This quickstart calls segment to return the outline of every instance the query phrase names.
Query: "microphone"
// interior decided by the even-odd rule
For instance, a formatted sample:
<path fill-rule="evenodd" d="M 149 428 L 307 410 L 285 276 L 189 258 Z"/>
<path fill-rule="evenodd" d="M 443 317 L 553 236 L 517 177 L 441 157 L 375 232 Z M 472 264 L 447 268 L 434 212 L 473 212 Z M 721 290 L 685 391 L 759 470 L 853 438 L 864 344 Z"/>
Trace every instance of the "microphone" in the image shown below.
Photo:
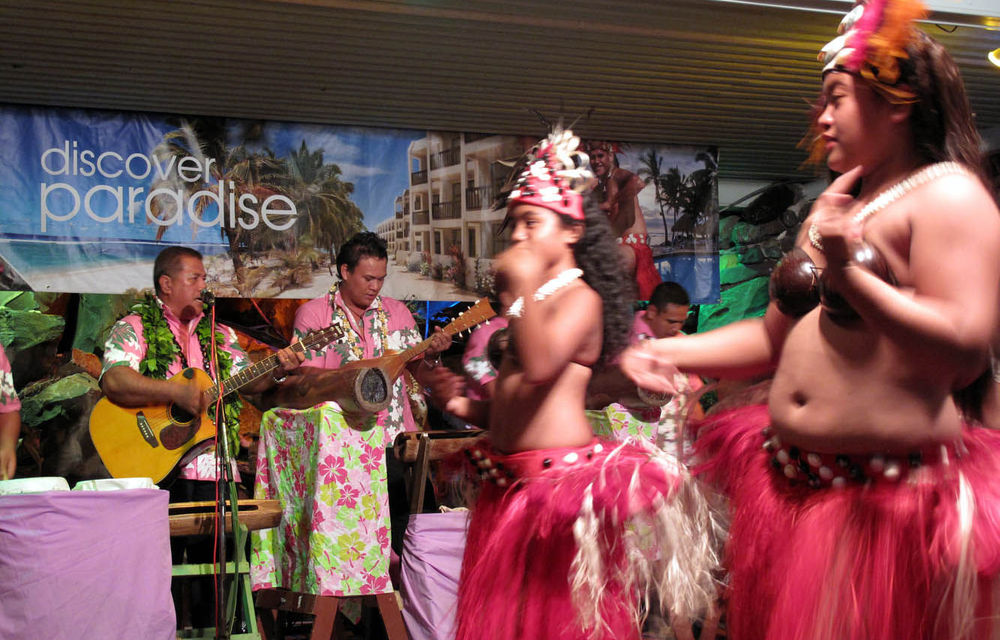
<path fill-rule="evenodd" d="M 206 305 L 213 305 L 215 301 L 215 295 L 210 290 L 206 288 L 201 291 L 199 295 L 199 299 Z"/>

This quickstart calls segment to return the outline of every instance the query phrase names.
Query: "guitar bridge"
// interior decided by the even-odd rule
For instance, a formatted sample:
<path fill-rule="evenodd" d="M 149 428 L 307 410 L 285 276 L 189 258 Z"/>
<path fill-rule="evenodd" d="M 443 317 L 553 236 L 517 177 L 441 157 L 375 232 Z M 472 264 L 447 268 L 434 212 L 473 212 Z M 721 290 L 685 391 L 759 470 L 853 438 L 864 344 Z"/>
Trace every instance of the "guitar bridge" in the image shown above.
<path fill-rule="evenodd" d="M 136 424 L 139 431 L 145 441 L 153 448 L 159 447 L 159 443 L 154 434 L 147 420 L 142 411 L 138 411 L 136 417 Z"/>

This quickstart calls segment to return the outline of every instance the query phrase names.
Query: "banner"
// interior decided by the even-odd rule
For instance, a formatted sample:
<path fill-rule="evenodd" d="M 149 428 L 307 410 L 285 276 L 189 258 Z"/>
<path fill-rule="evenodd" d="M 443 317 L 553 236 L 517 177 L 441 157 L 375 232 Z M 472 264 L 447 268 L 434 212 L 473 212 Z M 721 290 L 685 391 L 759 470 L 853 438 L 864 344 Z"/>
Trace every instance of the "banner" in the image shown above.
<path fill-rule="evenodd" d="M 492 257 L 510 243 L 501 231 L 504 212 L 491 209 L 499 188 L 508 178 L 511 165 L 533 140 L 509 136 L 341 127 L 217 118 L 5 106 L 0 115 L 0 289 L 62 292 L 119 293 L 152 287 L 152 260 L 165 246 L 181 244 L 203 252 L 210 286 L 218 296 L 309 298 L 323 294 L 335 281 L 336 249 L 357 231 L 371 229 L 387 241 L 391 263 L 383 294 L 404 300 L 469 300 L 492 292 Z M 647 243 L 660 278 L 681 281 L 696 303 L 718 301 L 716 152 L 712 149 L 622 144 L 595 143 L 594 165 L 605 162 L 600 195 L 625 248 Z"/>

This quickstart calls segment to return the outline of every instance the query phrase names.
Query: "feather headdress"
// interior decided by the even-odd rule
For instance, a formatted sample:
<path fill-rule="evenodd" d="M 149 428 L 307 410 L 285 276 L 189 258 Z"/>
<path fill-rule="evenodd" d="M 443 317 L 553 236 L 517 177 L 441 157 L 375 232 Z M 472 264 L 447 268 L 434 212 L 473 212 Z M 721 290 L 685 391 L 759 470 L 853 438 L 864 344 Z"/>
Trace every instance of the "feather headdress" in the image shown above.
<path fill-rule="evenodd" d="M 906 47 L 916 36 L 915 22 L 929 15 L 921 0 L 860 0 L 841 22 L 837 37 L 824 46 L 819 55 L 819 60 L 824 64 L 823 72 L 841 70 L 859 74 L 888 100 L 899 105 L 916 101 L 916 93 L 905 82 L 901 82 L 900 61 L 908 58 Z"/>
<path fill-rule="evenodd" d="M 569 129 L 557 128 L 544 139 L 537 143 L 519 165 L 520 171 L 515 173 L 517 181 L 499 204 L 509 206 L 516 204 L 527 204 L 545 207 L 559 214 L 566 215 L 576 220 L 583 221 L 583 195 L 594 188 L 596 179 L 591 169 L 588 155 L 580 149 L 580 139 Z"/>
<path fill-rule="evenodd" d="M 824 66 L 822 72 L 843 71 L 857 74 L 888 101 L 897 104 L 909 104 L 917 101 L 917 94 L 911 86 L 902 80 L 900 62 L 909 58 L 905 47 L 919 35 L 913 23 L 929 15 L 921 0 L 860 0 L 840 23 L 837 36 L 823 47 L 818 58 Z M 805 165 L 821 165 L 825 155 L 823 141 L 819 134 L 817 119 L 822 110 L 822 103 L 813 110 L 811 131 L 799 144 L 810 152 Z"/>

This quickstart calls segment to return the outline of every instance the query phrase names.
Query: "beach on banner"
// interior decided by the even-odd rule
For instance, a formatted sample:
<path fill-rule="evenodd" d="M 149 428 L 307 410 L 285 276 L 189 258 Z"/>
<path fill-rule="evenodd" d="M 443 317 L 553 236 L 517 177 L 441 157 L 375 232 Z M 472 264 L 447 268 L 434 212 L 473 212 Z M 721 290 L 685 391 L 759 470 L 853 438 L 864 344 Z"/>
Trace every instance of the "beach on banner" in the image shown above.
<path fill-rule="evenodd" d="M 153 260 L 139 260 L 132 262 L 121 262 L 88 267 L 73 266 L 60 269 L 50 269 L 23 272 L 22 275 L 31 289 L 38 292 L 71 292 L 119 294 L 129 289 L 140 290 L 152 287 Z"/>

